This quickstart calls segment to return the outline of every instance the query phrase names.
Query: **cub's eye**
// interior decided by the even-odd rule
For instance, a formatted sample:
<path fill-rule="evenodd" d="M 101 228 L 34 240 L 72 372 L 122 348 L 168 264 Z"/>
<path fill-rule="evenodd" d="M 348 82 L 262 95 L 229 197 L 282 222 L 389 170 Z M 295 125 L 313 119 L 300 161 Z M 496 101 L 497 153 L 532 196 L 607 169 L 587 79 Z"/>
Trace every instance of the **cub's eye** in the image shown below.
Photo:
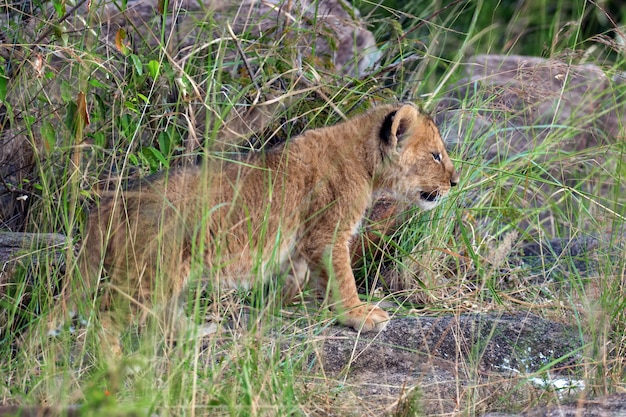
<path fill-rule="evenodd" d="M 437 162 L 441 162 L 442 157 L 441 153 L 434 153 L 434 152 L 432 153 L 433 159 Z"/>

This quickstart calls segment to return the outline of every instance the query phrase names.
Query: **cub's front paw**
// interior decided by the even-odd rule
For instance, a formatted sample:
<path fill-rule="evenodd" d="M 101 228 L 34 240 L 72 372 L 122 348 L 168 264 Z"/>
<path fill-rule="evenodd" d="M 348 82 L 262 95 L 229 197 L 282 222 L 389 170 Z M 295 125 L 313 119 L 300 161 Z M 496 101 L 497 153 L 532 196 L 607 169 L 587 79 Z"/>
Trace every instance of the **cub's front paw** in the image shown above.
<path fill-rule="evenodd" d="M 382 331 L 385 327 L 390 318 L 387 312 L 377 306 L 366 304 L 361 305 L 346 311 L 339 317 L 339 321 L 343 324 L 351 327 L 358 331 L 366 332 L 375 331 Z"/>

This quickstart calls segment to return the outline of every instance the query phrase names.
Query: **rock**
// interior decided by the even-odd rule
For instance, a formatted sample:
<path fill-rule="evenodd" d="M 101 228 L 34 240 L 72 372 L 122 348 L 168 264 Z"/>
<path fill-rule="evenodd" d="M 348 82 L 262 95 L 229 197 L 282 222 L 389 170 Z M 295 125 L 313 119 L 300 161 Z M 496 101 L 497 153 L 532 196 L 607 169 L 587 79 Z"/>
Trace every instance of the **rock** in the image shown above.
<path fill-rule="evenodd" d="M 499 413 L 488 413 L 483 415 L 483 417 L 578 417 L 582 416 L 587 417 L 622 417 L 626 416 L 626 394 L 616 394 L 603 397 L 590 399 L 582 398 L 578 401 L 568 402 L 559 405 L 544 407 L 537 407 L 525 412 L 517 414 Z"/>
<path fill-rule="evenodd" d="M 56 233 L 22 233 L 0 232 L 0 263 L 8 261 L 17 251 L 30 249 L 57 248 L 63 249 L 67 242 L 66 236 Z"/>
<path fill-rule="evenodd" d="M 567 151 L 579 150 L 613 142 L 624 135 L 622 127 L 625 121 L 622 117 L 625 104 L 620 98 L 626 88 L 626 79 L 620 76 L 610 78 L 600 67 L 589 64 L 572 64 L 556 59 L 547 59 L 525 56 L 479 55 L 469 59 L 465 66 L 467 77 L 451 87 L 437 107 L 437 120 L 442 126 L 449 141 L 456 142 L 471 138 L 486 137 L 486 143 L 475 150 L 486 161 L 496 158 L 502 160 L 515 156 L 541 145 L 548 135 L 561 134 L 556 149 Z"/>
<path fill-rule="evenodd" d="M 490 314 L 466 314 L 459 316 L 393 318 L 384 332 L 377 334 L 362 334 L 356 337 L 354 331 L 341 327 L 331 327 L 324 336 L 322 366 L 326 373 L 346 375 L 346 386 L 354 386 L 358 396 L 369 401 L 377 399 L 388 407 L 391 399 L 401 399 L 407 390 L 418 389 L 423 414 L 446 413 L 463 408 L 468 404 L 459 404 L 459 390 L 492 390 L 492 394 L 482 398 L 492 397 L 493 405 L 487 401 L 482 405 L 488 409 L 509 410 L 516 405 L 524 405 L 528 399 L 528 391 L 536 389 L 526 376 L 540 371 L 554 377 L 559 375 L 568 382 L 575 377 L 575 367 L 580 364 L 579 350 L 585 344 L 576 328 L 525 313 Z M 502 404 L 497 404 L 497 398 L 509 398 Z M 574 389 L 578 389 L 577 381 L 572 381 Z"/>
<path fill-rule="evenodd" d="M 417 356 L 429 356 L 444 360 L 454 360 L 460 356 L 478 355 L 476 364 L 480 370 L 488 372 L 535 372 L 554 359 L 562 358 L 565 363 L 575 363 L 577 358 L 569 358 L 570 354 L 584 344 L 576 329 L 529 314 L 518 313 L 502 314 L 483 314 L 474 313 L 457 316 L 396 318 L 390 321 L 385 331 L 374 335 L 365 333 L 355 340 L 353 331 L 343 327 L 335 327 L 327 337 L 334 342 L 325 344 L 326 358 L 324 362 L 325 369 L 332 372 L 340 371 L 349 364 L 351 371 L 363 369 L 395 369 L 409 375 Z M 487 342 L 475 352 L 477 342 Z M 544 338 L 548 333 L 551 339 Z"/>
<path fill-rule="evenodd" d="M 233 44 L 223 62 L 232 66 L 234 72 L 244 59 L 254 66 L 258 61 L 266 59 L 268 49 L 280 46 L 281 54 L 293 50 L 298 54 L 297 60 L 311 58 L 317 61 L 314 66 L 327 67 L 330 71 L 358 77 L 364 75 L 367 69 L 375 66 L 381 55 L 373 35 L 365 26 L 358 9 L 345 0 L 297 0 L 286 2 L 279 0 L 260 1 L 210 0 L 182 0 L 169 2 L 164 27 L 165 37 L 162 41 L 163 3 L 149 0 L 129 0 L 122 6 L 111 1 L 98 5 L 79 0 L 73 8 L 68 7 L 67 16 L 58 23 L 53 16 L 48 23 L 59 25 L 54 29 L 38 30 L 41 22 L 30 18 L 17 8 L 12 8 L 0 17 L 4 30 L 0 35 L 7 42 L 0 46 L 0 53 L 9 58 L 13 31 L 18 30 L 38 45 L 53 43 L 62 31 L 66 42 L 76 32 L 80 32 L 79 37 L 71 40 L 81 41 L 87 27 L 99 37 L 96 49 L 117 53 L 126 49 L 141 55 L 162 45 L 166 47 L 171 58 L 184 66 L 191 57 L 204 53 L 217 41 L 238 40 L 238 48 Z M 42 5 L 42 15 L 55 16 L 51 3 Z M 251 51 L 256 52 L 246 56 L 241 56 Z"/>
<path fill-rule="evenodd" d="M 232 37 L 226 26 L 231 25 L 234 35 L 245 41 L 244 50 L 250 50 L 249 45 L 256 43 L 270 47 L 280 44 L 283 50 L 294 43 L 302 58 L 307 58 L 313 50 L 320 61 L 325 60 L 341 73 L 359 76 L 376 63 L 380 56 L 373 34 L 366 29 L 356 8 L 344 0 L 323 0 L 319 1 L 301 0 L 286 2 L 274 0 L 260 2 L 251 0 L 241 2 L 230 0 L 183 0 L 170 3 L 171 9 L 167 17 L 165 31 L 168 35 L 168 47 L 173 56 L 184 56 L 209 47 L 198 40 L 206 39 L 206 34 L 202 35 L 203 25 L 198 22 L 217 23 L 213 37 Z M 125 11 L 120 12 L 117 5 L 109 4 L 105 5 L 99 17 L 107 27 L 112 42 L 118 28 L 124 28 L 128 34 L 137 40 L 136 47 L 140 47 L 139 38 L 154 47 L 161 43 L 160 31 L 154 33 L 154 27 L 160 23 L 161 15 L 156 2 L 148 0 L 129 0 Z M 224 62 L 234 62 L 238 52 L 233 48 L 233 55 L 226 58 Z M 259 58 L 254 54 L 248 57 L 253 63 Z"/>
<path fill-rule="evenodd" d="M 622 98 L 626 90 L 626 79 L 623 74 L 612 74 L 595 65 L 572 63 L 577 57 L 547 59 L 527 56 L 479 55 L 469 59 L 464 65 L 466 76 L 447 91 L 437 107 L 436 116 L 444 137 L 452 143 L 463 143 L 464 150 L 475 163 L 496 168 L 495 175 L 499 177 L 498 187 L 490 190 L 486 199 L 484 190 L 473 189 L 463 194 L 463 205 L 475 206 L 477 201 L 491 201 L 502 207 L 494 211 L 495 216 L 476 216 L 476 229 L 492 230 L 499 228 L 498 224 L 506 224 L 524 232 L 527 239 L 538 241 L 537 250 L 559 255 L 561 251 L 553 244 L 556 233 L 560 237 L 568 248 L 585 240 L 584 250 L 576 254 L 575 269 L 584 274 L 591 270 L 586 249 L 602 248 L 612 256 L 617 252 L 601 242 L 619 240 L 606 237 L 605 233 L 616 235 L 616 227 L 602 217 L 611 218 L 611 209 L 604 209 L 601 214 L 590 214 L 591 221 L 576 223 L 566 213 L 572 205 L 577 206 L 579 198 L 588 196 L 597 204 L 610 206 L 618 193 L 619 180 L 590 175 L 595 170 L 611 173 L 619 170 L 621 150 L 614 145 L 625 137 L 626 104 Z M 571 255 L 566 250 L 565 257 L 551 256 L 540 260 L 545 266 Z M 512 171 L 520 176 L 499 176 L 498 171 Z M 534 245 L 520 242 L 526 251 Z"/>
<path fill-rule="evenodd" d="M 13 275 L 15 264 L 20 263 L 30 268 L 34 265 L 38 265 L 39 259 L 35 254 L 46 250 L 47 256 L 51 256 L 51 263 L 63 263 L 62 258 L 67 247 L 68 241 L 65 235 L 53 233 L 20 233 L 0 232 L 0 296 L 2 296 Z"/>

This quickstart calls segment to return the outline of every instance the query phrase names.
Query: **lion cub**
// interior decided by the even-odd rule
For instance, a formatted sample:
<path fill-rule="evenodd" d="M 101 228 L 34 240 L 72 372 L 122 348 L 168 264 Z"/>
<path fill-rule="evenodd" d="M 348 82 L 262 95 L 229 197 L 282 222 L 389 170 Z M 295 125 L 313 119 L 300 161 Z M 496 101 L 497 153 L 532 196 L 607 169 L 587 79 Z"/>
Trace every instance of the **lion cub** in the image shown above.
<path fill-rule="evenodd" d="M 431 119 L 409 104 L 379 106 L 360 116 L 333 126 L 308 131 L 268 151 L 251 154 L 239 161 L 213 161 L 205 165 L 180 169 L 156 178 L 150 178 L 127 191 L 103 196 L 98 209 L 89 215 L 84 251 L 85 269 L 93 283 L 97 283 L 103 268 L 109 274 L 103 308 L 116 308 L 122 303 L 138 306 L 174 305 L 189 278 L 206 278 L 223 288 L 252 285 L 256 282 L 272 279 L 279 270 L 290 272 L 289 284 L 298 291 L 308 277 L 321 292 L 327 295 L 340 323 L 364 331 L 382 331 L 390 316 L 378 306 L 364 303 L 359 299 L 349 256 L 350 240 L 357 230 L 367 207 L 379 191 L 391 192 L 400 199 L 412 201 L 424 209 L 432 209 L 459 180 L 437 128 Z"/>

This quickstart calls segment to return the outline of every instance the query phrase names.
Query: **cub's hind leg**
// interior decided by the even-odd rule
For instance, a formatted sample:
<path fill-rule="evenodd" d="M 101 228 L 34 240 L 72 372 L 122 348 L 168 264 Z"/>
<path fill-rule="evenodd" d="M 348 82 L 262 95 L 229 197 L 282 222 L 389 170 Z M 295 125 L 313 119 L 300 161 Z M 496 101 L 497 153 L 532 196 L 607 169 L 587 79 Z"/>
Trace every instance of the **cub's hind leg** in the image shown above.
<path fill-rule="evenodd" d="M 139 238 L 139 229 L 124 229 L 125 235 L 121 235 L 119 230 L 108 240 L 104 257 L 104 263 L 108 275 L 101 284 L 100 317 L 103 335 L 114 353 L 122 351 L 120 337 L 127 330 L 136 326 L 143 331 L 146 329 L 169 340 L 175 340 L 179 335 L 187 332 L 188 326 L 182 313 L 182 297 L 190 271 L 190 258 L 185 246 L 183 236 L 167 226 L 150 225 L 143 228 L 152 239 Z M 99 274 L 94 278 L 99 279 Z"/>
<path fill-rule="evenodd" d="M 295 302 L 302 292 L 309 279 L 310 271 L 307 260 L 303 257 L 298 255 L 287 262 L 283 267 L 282 273 L 285 274 L 285 281 L 282 290 L 282 295 L 283 303 L 288 304 Z"/>

